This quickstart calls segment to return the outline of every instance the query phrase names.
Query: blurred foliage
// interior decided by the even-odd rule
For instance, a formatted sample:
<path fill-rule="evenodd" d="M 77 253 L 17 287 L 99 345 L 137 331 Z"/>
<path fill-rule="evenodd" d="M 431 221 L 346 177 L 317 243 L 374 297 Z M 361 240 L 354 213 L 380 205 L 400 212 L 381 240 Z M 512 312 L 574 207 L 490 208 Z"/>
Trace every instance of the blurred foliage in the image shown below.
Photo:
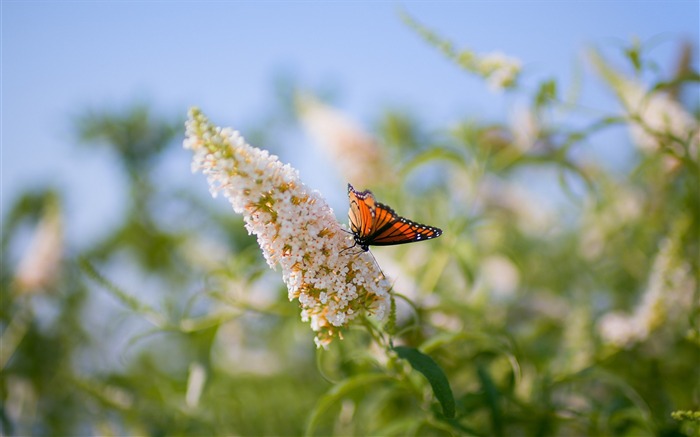
<path fill-rule="evenodd" d="M 458 120 L 440 131 L 428 131 L 417 114 L 387 113 L 376 124 L 376 135 L 398 177 L 372 188 L 378 198 L 412 219 L 444 228 L 444 236 L 428 243 L 376 249 L 381 266 L 395 283 L 395 311 L 386 330 L 401 347 L 384 349 L 376 340 L 377 325 L 353 328 L 326 350 L 315 350 L 308 325 L 301 323 L 277 273 L 269 270 L 239 217 L 198 190 L 161 187 L 152 173 L 169 148 L 178 148 L 182 122 L 157 117 L 143 104 L 121 111 L 89 111 L 76 118 L 77 137 L 88 145 L 100 144 L 113 150 L 130 192 L 121 225 L 80 251 L 67 241 L 55 217 L 64 216 L 62 194 L 52 189 L 23 193 L 3 216 L 2 261 L 0 424 L 3 435 L 698 435 L 700 402 L 700 187 L 697 108 L 682 104 L 687 93 L 697 93 L 697 80 L 685 47 L 675 73 L 663 77 L 663 68 L 653 68 L 644 44 L 634 43 L 615 59 L 630 65 L 618 67 L 595 51 L 590 59 L 606 86 L 620 99 L 620 111 L 591 115 L 574 101 L 562 101 L 560 85 L 553 78 L 528 87 L 520 80 L 507 86 L 527 103 L 512 123 Z M 292 94 L 285 83 L 278 88 L 280 107 L 270 130 L 254 129 L 255 146 L 288 128 Z M 621 169 L 608 164 L 589 150 L 602 142 L 616 148 L 639 146 Z M 464 62 L 446 41 L 406 17 L 410 24 L 452 59 Z M 638 77 L 652 77 L 638 101 L 655 107 L 642 111 L 625 99 Z M 680 111 L 693 122 L 690 134 L 663 117 Z"/>

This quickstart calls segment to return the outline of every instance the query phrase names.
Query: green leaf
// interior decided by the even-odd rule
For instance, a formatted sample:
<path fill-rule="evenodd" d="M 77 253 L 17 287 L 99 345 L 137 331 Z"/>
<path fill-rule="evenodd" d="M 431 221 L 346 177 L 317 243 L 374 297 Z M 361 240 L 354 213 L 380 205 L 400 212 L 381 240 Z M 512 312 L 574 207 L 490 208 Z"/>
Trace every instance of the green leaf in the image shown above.
<path fill-rule="evenodd" d="M 634 45 L 624 51 L 625 54 L 632 64 L 635 70 L 638 74 L 642 68 L 642 57 L 640 44 L 636 40 Z"/>
<path fill-rule="evenodd" d="M 557 97 L 557 82 L 551 79 L 543 82 L 540 85 L 535 98 L 535 107 L 540 108 L 549 102 L 555 100 Z"/>
<path fill-rule="evenodd" d="M 392 349 L 397 353 L 399 357 L 408 361 L 414 369 L 424 375 L 428 380 L 437 399 L 441 404 L 444 416 L 448 418 L 455 418 L 455 400 L 447 378 L 443 371 L 435 361 L 429 356 L 414 348 L 403 346 L 397 346 Z"/>
<path fill-rule="evenodd" d="M 477 370 L 478 377 L 481 383 L 485 395 L 486 403 L 491 412 L 491 418 L 493 429 L 493 434 L 499 436 L 504 435 L 502 424 L 503 424 L 502 415 L 500 404 L 500 393 L 497 387 L 487 369 L 482 365 L 478 365 Z"/>
<path fill-rule="evenodd" d="M 700 83 L 700 74 L 696 72 L 690 71 L 692 72 L 687 72 L 668 81 L 661 81 L 654 84 L 651 89 L 651 92 L 662 91 L 678 87 L 679 85 L 683 85 L 691 83 Z"/>

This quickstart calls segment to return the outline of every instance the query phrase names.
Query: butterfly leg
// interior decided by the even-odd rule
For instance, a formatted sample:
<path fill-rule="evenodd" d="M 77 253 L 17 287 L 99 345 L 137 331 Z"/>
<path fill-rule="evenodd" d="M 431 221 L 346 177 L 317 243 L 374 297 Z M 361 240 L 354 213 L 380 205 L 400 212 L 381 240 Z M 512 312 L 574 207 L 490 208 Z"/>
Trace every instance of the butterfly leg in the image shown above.
<path fill-rule="evenodd" d="M 357 242 L 353 242 L 355 243 L 353 245 L 346 248 L 340 251 L 340 254 L 344 253 L 344 252 L 354 248 L 357 246 Z"/>

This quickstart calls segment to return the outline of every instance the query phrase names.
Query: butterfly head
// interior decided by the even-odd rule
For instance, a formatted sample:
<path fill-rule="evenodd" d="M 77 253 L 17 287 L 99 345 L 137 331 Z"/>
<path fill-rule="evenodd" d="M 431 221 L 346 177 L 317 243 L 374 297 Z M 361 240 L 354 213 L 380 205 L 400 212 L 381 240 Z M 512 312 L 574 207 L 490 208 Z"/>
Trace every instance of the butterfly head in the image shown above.
<path fill-rule="evenodd" d="M 358 246 L 365 252 L 369 251 L 369 247 L 367 243 L 364 238 L 357 234 L 354 234 L 354 237 L 355 245 Z"/>

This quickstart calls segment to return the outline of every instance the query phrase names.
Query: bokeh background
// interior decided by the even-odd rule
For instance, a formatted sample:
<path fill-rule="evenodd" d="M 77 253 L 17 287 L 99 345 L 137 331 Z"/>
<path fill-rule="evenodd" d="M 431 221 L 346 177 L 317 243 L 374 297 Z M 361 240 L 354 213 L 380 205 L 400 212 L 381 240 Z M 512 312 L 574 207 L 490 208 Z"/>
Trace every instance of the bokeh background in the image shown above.
<path fill-rule="evenodd" d="M 408 434 L 547 435 L 554 434 L 687 435 L 698 428 L 670 416 L 676 410 L 698 410 L 697 275 L 697 149 L 661 145 L 650 154 L 630 132 L 625 103 L 620 78 L 668 93 L 697 126 L 698 100 L 697 78 L 700 5 L 695 1 L 525 2 L 36 2 L 2 1 L 2 335 L 2 435 L 186 434 Z M 255 242 L 223 199 L 210 199 L 204 176 L 190 174 L 190 153 L 182 148 L 185 117 L 190 106 L 200 107 L 215 123 L 240 130 L 252 145 L 267 149 L 300 170 L 302 180 L 325 196 L 341 222 L 346 220 L 348 177 L 316 126 L 342 118 L 354 134 L 378 147 L 384 163 L 364 184 L 405 216 L 444 228 L 445 236 L 433 242 L 374 251 L 382 267 L 416 306 L 399 305 L 401 341 L 431 352 L 450 378 L 460 410 L 459 424 L 440 421 L 429 391 L 419 377 L 369 390 L 359 377 L 386 369 L 380 355 L 359 332 L 319 353 L 278 275 L 267 268 Z M 478 55 L 498 52 L 520 60 L 522 71 L 516 87 L 496 90 L 421 36 L 410 19 L 464 51 Z M 657 339 L 642 333 L 607 341 L 600 321 L 623 322 L 612 313 L 639 314 L 653 280 L 691 293 L 672 294 L 656 327 L 677 321 Z M 349 145 L 352 157 L 373 152 Z M 332 118 L 311 117 L 309 107 Z"/>
<path fill-rule="evenodd" d="M 187 108 L 195 105 L 212 114 L 215 121 L 241 129 L 261 125 L 278 104 L 275 85 L 288 80 L 299 87 L 329 94 L 337 105 L 368 128 L 388 109 L 403 109 L 420 114 L 421 121 L 431 128 L 443 127 L 462 115 L 485 121 L 508 119 L 513 98 L 494 94 L 478 80 L 468 77 L 424 43 L 397 16 L 401 8 L 459 46 L 485 53 L 499 51 L 521 59 L 530 79 L 556 78 L 566 85 L 572 82 L 586 49 L 595 45 L 611 49 L 631 44 L 635 39 L 649 47 L 659 65 L 672 66 L 680 51 L 671 41 L 698 41 L 697 2 L 637 2 L 447 2 L 438 4 L 414 2 L 405 5 L 382 2 L 372 6 L 360 3 L 278 2 L 260 6 L 253 2 L 158 3 L 154 2 L 106 2 L 86 3 L 56 2 L 3 2 L 3 207 L 27 187 L 50 183 L 65 187 L 71 216 L 66 229 L 72 239 L 91 239 L 117 220 L 126 198 L 109 151 L 75 148 L 74 117 L 87 109 L 121 109 L 135 102 L 149 103 L 163 116 L 184 118 Z M 305 136 L 300 135 L 277 143 L 275 151 L 300 170 L 309 184 L 340 203 L 345 199 L 345 181 L 333 177 Z M 614 98 L 603 88 L 587 83 L 582 102 L 603 109 L 614 107 Z M 165 172 L 171 177 L 193 182 L 177 170 L 187 163 L 188 155 L 175 149 L 168 160 L 180 160 Z M 626 152 L 603 146 L 608 160 L 624 161 Z M 91 209 L 82 212 L 78 205 L 89 198 Z"/>

